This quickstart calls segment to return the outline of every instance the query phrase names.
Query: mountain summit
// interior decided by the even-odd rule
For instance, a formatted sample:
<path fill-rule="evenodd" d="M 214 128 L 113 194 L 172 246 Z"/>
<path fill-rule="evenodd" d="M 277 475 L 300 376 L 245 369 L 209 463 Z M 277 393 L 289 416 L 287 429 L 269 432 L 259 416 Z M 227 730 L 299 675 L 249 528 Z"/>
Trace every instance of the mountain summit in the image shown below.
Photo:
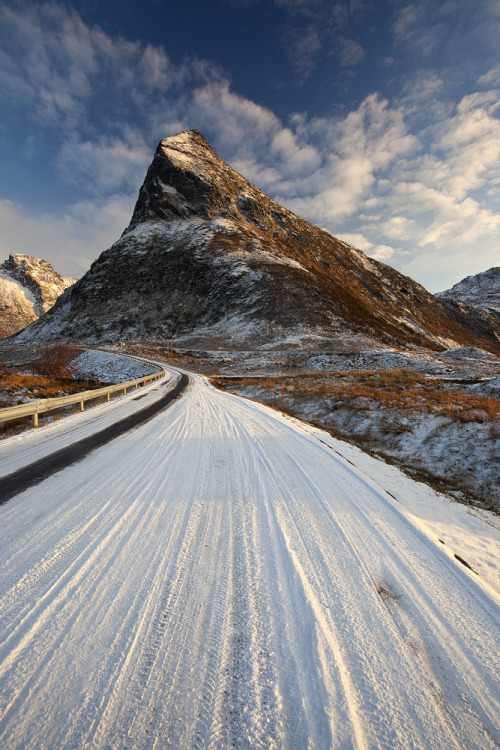
<path fill-rule="evenodd" d="M 74 283 L 77 278 L 62 278 L 47 261 L 23 254 L 13 253 L 0 266 L 0 338 L 7 337 L 22 329 L 49 309 L 68 286 Z"/>
<path fill-rule="evenodd" d="M 451 289 L 438 293 L 436 296 L 441 299 L 450 299 L 489 311 L 495 311 L 500 315 L 500 267 L 496 266 L 475 275 L 469 276 L 454 285 Z"/>
<path fill-rule="evenodd" d="M 205 346 L 253 346 L 299 341 L 315 344 L 352 339 L 407 347 L 422 346 L 437 349 L 469 344 L 499 350 L 500 335 L 494 319 L 486 313 L 469 321 L 466 310 L 454 310 L 452 301 L 441 302 L 415 282 L 283 208 L 218 157 L 199 131 L 192 130 L 161 140 L 149 168 L 130 223 L 120 239 L 95 261 L 85 276 L 60 299 L 53 309 L 21 334 L 23 338 L 90 341 L 123 340 L 160 340 L 171 337 L 203 341 Z"/>

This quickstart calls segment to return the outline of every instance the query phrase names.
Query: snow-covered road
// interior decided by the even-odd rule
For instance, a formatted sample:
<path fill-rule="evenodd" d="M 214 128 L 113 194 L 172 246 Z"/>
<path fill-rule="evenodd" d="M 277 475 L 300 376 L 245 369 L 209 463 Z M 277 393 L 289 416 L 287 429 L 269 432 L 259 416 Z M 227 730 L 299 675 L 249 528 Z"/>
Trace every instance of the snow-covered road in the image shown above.
<path fill-rule="evenodd" d="M 0 507 L 0 748 L 251 748 L 492 748 L 500 746 L 498 687 L 499 597 L 415 522 L 413 516 L 378 484 L 319 439 L 320 434 L 259 405 L 215 390 L 195 375 L 187 392 L 164 412 Z M 0 477 L 3 456 L 11 468 L 16 451 L 8 440 L 0 456 Z M 44 442 L 41 431 L 35 436 L 40 451 Z"/>

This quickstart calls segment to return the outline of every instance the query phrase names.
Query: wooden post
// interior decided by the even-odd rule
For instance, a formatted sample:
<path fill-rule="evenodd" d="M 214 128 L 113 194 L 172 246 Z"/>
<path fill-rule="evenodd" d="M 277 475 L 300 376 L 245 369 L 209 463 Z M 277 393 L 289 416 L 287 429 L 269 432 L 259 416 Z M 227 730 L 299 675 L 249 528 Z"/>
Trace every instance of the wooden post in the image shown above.
<path fill-rule="evenodd" d="M 284 364 L 282 364 L 282 414 L 284 414 Z"/>
<path fill-rule="evenodd" d="M 38 414 L 35 412 L 33 415 L 33 425 L 34 427 L 38 427 Z"/>

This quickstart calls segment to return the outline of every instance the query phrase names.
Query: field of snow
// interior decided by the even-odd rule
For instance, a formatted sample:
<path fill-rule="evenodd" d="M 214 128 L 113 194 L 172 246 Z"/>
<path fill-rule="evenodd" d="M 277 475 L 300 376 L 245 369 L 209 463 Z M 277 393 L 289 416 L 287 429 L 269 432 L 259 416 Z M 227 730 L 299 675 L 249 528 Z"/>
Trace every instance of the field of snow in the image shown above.
<path fill-rule="evenodd" d="M 500 745 L 498 683 L 500 588 L 498 569 L 500 534 L 487 516 L 470 515 L 389 467 L 315 429 L 243 399 L 216 391 L 201 377 L 193 376 L 188 392 L 158 416 L 1 506 L 0 540 L 3 562 L 0 578 L 0 747 L 5 748 L 329 748 L 494 748 Z M 87 426 L 77 416 L 1 443 L 0 476 L 70 438 L 69 426 L 88 430 L 141 403 L 128 398 L 81 415 Z M 162 382 L 150 388 L 151 399 Z"/>

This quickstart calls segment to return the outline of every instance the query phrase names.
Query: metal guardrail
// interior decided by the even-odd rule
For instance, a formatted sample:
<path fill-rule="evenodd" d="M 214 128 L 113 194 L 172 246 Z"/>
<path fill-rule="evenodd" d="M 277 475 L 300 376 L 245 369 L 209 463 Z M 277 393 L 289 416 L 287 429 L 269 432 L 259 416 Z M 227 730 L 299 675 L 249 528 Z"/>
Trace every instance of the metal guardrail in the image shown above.
<path fill-rule="evenodd" d="M 106 395 L 109 402 L 111 394 L 120 391 L 126 394 L 127 390 L 133 388 L 137 389 L 139 385 L 157 380 L 165 375 L 165 371 L 161 370 L 150 375 L 133 380 L 93 390 L 84 391 L 72 395 L 55 398 L 40 399 L 32 402 L 10 407 L 0 409 L 0 422 L 4 422 L 28 416 L 33 416 L 33 425 L 38 427 L 38 416 L 39 414 L 73 404 L 80 404 L 80 410 L 83 411 L 85 401 L 101 397 Z"/>

